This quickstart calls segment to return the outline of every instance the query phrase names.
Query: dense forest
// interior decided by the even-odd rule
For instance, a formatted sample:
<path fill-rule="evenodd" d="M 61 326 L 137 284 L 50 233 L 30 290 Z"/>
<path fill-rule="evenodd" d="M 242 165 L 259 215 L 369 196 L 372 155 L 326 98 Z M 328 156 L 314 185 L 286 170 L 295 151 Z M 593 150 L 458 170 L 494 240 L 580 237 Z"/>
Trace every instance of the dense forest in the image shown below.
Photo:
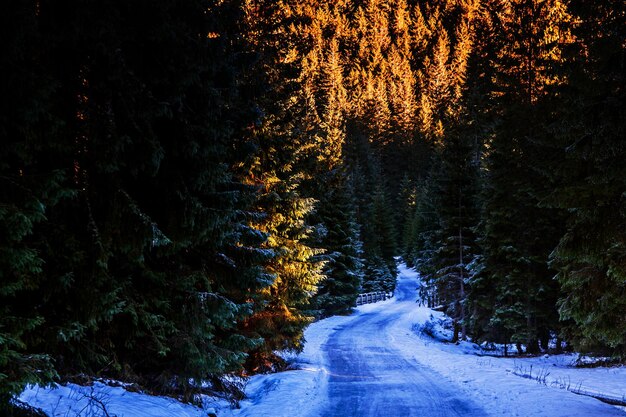
<path fill-rule="evenodd" d="M 0 16 L 0 97 L 0 404 L 5 404 L 27 384 L 100 376 L 134 382 L 151 391 L 193 400 L 207 381 L 224 388 L 224 375 L 273 371 L 282 365 L 275 351 L 302 349 L 304 328 L 317 318 L 350 312 L 359 292 L 394 291 L 397 255 L 421 273 L 425 284 L 419 295 L 454 319 L 456 339 L 513 345 L 530 354 L 561 347 L 626 360 L 626 52 L 626 5 L 623 1 L 543 0 L 108 0 L 19 0 L 6 3 Z"/>

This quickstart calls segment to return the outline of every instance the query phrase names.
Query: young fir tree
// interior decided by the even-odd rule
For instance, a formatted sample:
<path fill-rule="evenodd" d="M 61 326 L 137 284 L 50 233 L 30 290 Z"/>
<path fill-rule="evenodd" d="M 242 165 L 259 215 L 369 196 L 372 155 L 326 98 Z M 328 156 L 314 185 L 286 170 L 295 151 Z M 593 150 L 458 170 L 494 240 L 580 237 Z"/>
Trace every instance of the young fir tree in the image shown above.
<path fill-rule="evenodd" d="M 315 304 L 322 316 L 350 313 L 355 305 L 357 296 L 361 289 L 363 279 L 362 244 L 360 240 L 356 214 L 355 199 L 351 181 L 345 174 L 341 174 L 339 181 L 319 203 L 319 208 L 316 213 L 321 222 L 323 231 L 319 237 L 319 246 L 325 248 L 326 253 L 320 257 L 325 261 L 324 272 L 325 277 L 315 298 Z"/>

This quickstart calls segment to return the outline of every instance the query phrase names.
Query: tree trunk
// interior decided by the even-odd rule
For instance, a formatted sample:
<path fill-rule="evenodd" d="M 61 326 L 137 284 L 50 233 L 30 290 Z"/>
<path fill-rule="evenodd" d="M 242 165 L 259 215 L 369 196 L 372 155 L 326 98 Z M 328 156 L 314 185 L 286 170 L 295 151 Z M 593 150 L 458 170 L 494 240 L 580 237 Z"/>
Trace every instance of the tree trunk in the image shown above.
<path fill-rule="evenodd" d="M 465 301 L 464 273 L 463 252 L 463 240 L 462 231 L 461 216 L 462 212 L 461 199 L 461 191 L 459 188 L 459 269 L 460 291 L 460 302 L 461 318 L 460 316 L 461 324 L 461 339 L 466 340 L 466 326 Z"/>
<path fill-rule="evenodd" d="M 562 339 L 559 337 L 557 337 L 556 342 L 556 353 L 558 354 L 562 353 Z"/>
<path fill-rule="evenodd" d="M 530 354 L 538 354 L 540 351 L 539 347 L 539 343 L 537 339 L 530 340 L 526 348 L 526 352 Z"/>

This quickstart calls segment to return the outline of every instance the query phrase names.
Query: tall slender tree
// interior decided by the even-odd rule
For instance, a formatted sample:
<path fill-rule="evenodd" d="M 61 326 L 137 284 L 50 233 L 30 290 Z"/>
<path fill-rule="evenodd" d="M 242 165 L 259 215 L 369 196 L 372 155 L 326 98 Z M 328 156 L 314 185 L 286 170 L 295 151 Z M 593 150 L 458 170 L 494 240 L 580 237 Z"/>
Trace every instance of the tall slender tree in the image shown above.
<path fill-rule="evenodd" d="M 497 292 L 490 325 L 503 331 L 505 340 L 516 343 L 520 350 L 523 343 L 530 352 L 538 352 L 540 342 L 546 348 L 551 332 L 559 331 L 554 306 L 558 291 L 552 278 L 554 272 L 547 267 L 547 258 L 561 231 L 558 212 L 538 207 L 550 185 L 536 168 L 549 161 L 550 149 L 539 145 L 539 138 L 543 136 L 540 106 L 550 86 L 559 82 L 559 75 L 555 70 L 561 51 L 561 45 L 568 40 L 566 25 L 569 18 L 562 3 L 550 1 L 537 2 L 529 0 L 502 4 L 496 2 L 491 10 L 495 17 L 493 21 L 499 26 L 500 35 L 493 64 L 498 70 L 492 90 L 496 100 L 497 122 L 487 162 L 486 193 L 482 242 L 484 266 L 483 273 L 492 275 Z M 538 219 L 530 225 L 521 223 L 520 218 Z"/>
<path fill-rule="evenodd" d="M 624 3 L 611 1 L 600 4 L 577 1 L 570 4 L 577 23 L 573 31 L 578 41 L 567 53 L 569 74 L 567 85 L 560 92 L 565 110 L 552 126 L 551 132 L 562 151 L 559 162 L 551 172 L 557 183 L 554 194 L 548 201 L 551 206 L 568 210 L 567 228 L 552 256 L 553 266 L 558 268 L 558 280 L 562 287 L 562 297 L 559 302 L 559 312 L 565 323 L 564 335 L 571 341 L 576 349 L 624 359 L 626 355 L 625 323 L 623 312 L 626 304 L 624 257 L 626 253 L 623 231 L 624 223 L 624 158 L 626 151 L 624 140 L 626 115 L 625 114 L 624 73 L 626 29 L 626 11 Z"/>
<path fill-rule="evenodd" d="M 318 244 L 327 251 L 322 257 L 325 262 L 324 272 L 325 278 L 315 299 L 316 308 L 320 310 L 320 315 L 325 316 L 350 313 L 355 305 L 357 296 L 361 289 L 363 281 L 362 243 L 360 239 L 359 228 L 356 216 L 356 203 L 352 181 L 346 174 L 338 174 L 337 182 L 320 202 L 320 206 L 317 212 L 322 226 Z"/>
<path fill-rule="evenodd" d="M 298 52 L 299 38 L 289 30 L 301 18 L 294 7 L 288 2 L 251 2 L 246 5 L 249 37 L 259 55 L 256 68 L 262 73 L 266 90 L 263 96 L 257 99 L 266 118 L 258 125 L 251 128 L 250 134 L 258 149 L 256 156 L 246 165 L 243 174 L 248 183 L 259 185 L 262 195 L 257 207 L 265 215 L 250 223 L 269 236 L 263 247 L 277 254 L 266 265 L 267 271 L 274 276 L 273 284 L 260 293 L 260 302 L 253 316 L 244 322 L 244 328 L 251 334 L 261 336 L 265 342 L 253 353 L 247 366 L 257 370 L 273 368 L 280 360 L 275 354 L 276 350 L 302 350 L 304 328 L 314 319 L 310 302 L 322 277 L 322 263 L 316 260 L 321 251 L 308 246 L 308 241 L 313 231 L 306 219 L 314 210 L 315 199 L 304 194 L 303 184 L 316 170 L 315 133 L 297 124 L 306 117 L 310 109 L 300 95 L 307 90 L 299 89 L 303 81 L 300 74 L 302 56 Z"/>
<path fill-rule="evenodd" d="M 25 2 L 14 2 L 6 7 L 0 19 L 0 31 L 3 41 L 1 46 L 0 65 L 7 73 L 0 82 L 0 92 L 3 98 L 0 108 L 0 413 L 9 413 L 7 407 L 12 396 L 21 392 L 26 384 L 48 384 L 56 375 L 48 349 L 32 349 L 28 344 L 29 339 L 43 328 L 45 319 L 40 310 L 33 305 L 34 293 L 45 278 L 43 271 L 46 262 L 38 248 L 46 241 L 37 230 L 46 220 L 47 211 L 62 199 L 71 197 L 73 192 L 65 183 L 67 173 L 48 167 L 40 160 L 40 156 L 52 153 L 60 141 L 62 120 L 55 114 L 52 98 L 56 88 L 55 80 L 47 74 L 45 63 L 45 48 L 40 47 L 50 41 L 40 32 L 38 16 L 32 4 Z"/>

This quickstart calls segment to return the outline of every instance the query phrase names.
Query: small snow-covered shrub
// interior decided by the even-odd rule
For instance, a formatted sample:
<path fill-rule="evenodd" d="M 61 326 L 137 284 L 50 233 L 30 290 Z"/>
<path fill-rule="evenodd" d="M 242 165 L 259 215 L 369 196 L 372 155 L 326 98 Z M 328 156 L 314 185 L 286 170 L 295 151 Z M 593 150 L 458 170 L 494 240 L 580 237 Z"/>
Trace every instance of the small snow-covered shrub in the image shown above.
<path fill-rule="evenodd" d="M 453 336 L 453 324 L 451 319 L 445 316 L 437 317 L 431 314 L 428 321 L 421 325 L 415 324 L 413 330 L 418 334 L 422 334 L 426 336 L 442 342 L 448 342 L 452 340 Z"/>
<path fill-rule="evenodd" d="M 434 338 L 435 336 L 435 327 L 433 322 L 432 321 L 428 321 L 421 325 L 416 323 L 412 329 L 418 333 Z"/>

